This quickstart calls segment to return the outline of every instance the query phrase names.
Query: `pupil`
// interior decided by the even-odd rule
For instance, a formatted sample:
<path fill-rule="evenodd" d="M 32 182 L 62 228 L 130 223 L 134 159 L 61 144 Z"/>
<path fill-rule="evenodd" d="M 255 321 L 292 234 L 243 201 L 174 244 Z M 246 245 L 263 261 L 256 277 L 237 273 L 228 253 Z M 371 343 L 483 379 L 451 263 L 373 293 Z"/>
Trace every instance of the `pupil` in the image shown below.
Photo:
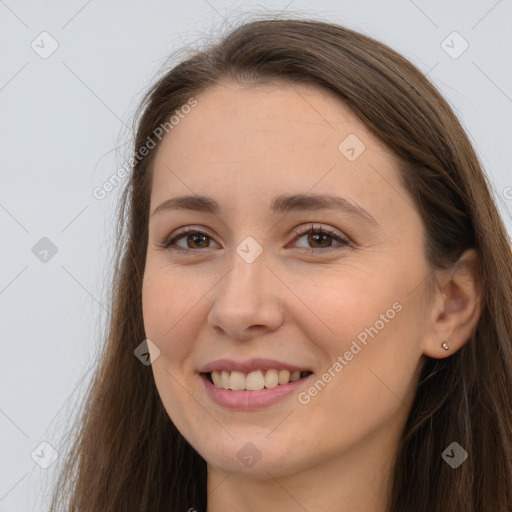
<path fill-rule="evenodd" d="M 314 244 L 315 243 L 320 243 L 321 245 L 322 241 L 318 242 L 318 240 L 314 240 L 319 237 L 326 239 L 324 238 L 330 238 L 330 235 L 327 235 L 322 233 L 318 233 L 316 234 L 310 235 L 310 242 L 312 241 L 311 239 L 313 239 Z"/>
<path fill-rule="evenodd" d="M 205 240 L 205 235 L 197 234 L 193 235 L 191 235 L 192 239 L 193 239 L 193 243 L 196 244 L 197 239 L 202 238 L 204 242 Z M 200 242 L 199 243 L 200 245 Z"/>

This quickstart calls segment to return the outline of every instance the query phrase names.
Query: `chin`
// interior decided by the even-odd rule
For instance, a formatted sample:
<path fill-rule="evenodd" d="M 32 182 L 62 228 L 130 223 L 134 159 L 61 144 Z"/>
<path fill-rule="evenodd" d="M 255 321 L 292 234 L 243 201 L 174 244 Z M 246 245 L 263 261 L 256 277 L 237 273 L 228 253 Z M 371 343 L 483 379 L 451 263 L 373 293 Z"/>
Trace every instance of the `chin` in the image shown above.
<path fill-rule="evenodd" d="M 216 444 L 216 449 L 212 450 L 212 444 L 197 447 L 196 449 L 209 465 L 227 473 L 246 475 L 256 479 L 268 479 L 270 475 L 275 477 L 288 475 L 300 469 L 300 461 L 289 455 L 298 453 L 294 447 L 276 439 L 271 441 L 265 438 L 267 432 L 259 437 L 255 436 L 250 436 L 231 438 L 227 442 Z"/>

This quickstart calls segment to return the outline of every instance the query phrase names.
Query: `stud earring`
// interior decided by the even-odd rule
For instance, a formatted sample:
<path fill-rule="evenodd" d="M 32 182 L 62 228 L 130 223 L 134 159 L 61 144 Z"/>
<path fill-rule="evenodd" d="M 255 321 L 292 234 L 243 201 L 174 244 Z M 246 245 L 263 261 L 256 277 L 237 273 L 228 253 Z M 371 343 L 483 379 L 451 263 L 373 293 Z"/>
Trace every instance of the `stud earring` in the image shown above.
<path fill-rule="evenodd" d="M 442 345 L 441 345 L 444 350 L 449 350 L 449 346 L 447 344 L 445 340 Z"/>

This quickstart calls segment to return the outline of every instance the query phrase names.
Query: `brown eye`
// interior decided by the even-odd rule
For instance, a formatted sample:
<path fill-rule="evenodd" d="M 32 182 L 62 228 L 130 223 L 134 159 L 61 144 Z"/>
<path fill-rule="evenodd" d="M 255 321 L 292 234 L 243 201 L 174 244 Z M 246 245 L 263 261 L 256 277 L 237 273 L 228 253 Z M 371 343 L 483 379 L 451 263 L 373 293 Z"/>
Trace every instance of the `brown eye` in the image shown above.
<path fill-rule="evenodd" d="M 188 243 L 186 244 L 190 246 L 187 248 L 204 248 L 209 246 L 205 245 L 205 241 L 209 238 L 207 235 L 200 233 L 191 233 L 193 234 L 188 234 L 177 238 L 184 238 L 188 241 L 189 240 L 191 240 L 193 245 L 192 246 Z M 194 247 L 194 245 L 198 246 L 200 247 Z"/>
<path fill-rule="evenodd" d="M 323 233 L 316 233 L 314 234 L 309 234 L 308 237 L 308 243 L 313 244 L 319 244 L 322 246 L 319 248 L 324 248 L 329 247 L 333 239 L 331 235 Z"/>
<path fill-rule="evenodd" d="M 350 242 L 338 232 L 322 226 L 315 227 L 312 223 L 308 229 L 294 231 L 301 239 L 307 235 L 306 243 L 309 245 L 307 247 L 301 246 L 309 253 L 316 254 L 328 251 L 349 245 Z M 333 240 L 339 242 L 337 245 L 332 245 Z"/>
<path fill-rule="evenodd" d="M 184 253 L 196 250 L 210 248 L 209 244 L 212 239 L 209 235 L 195 229 L 185 229 L 173 234 L 164 243 L 160 244 L 162 248 L 166 248 L 171 251 Z M 182 239 L 185 239 L 185 246 L 181 246 L 176 243 Z"/>
<path fill-rule="evenodd" d="M 298 245 L 298 247 L 310 254 L 320 255 L 319 254 L 342 248 L 350 244 L 349 240 L 345 238 L 342 234 L 330 228 L 319 225 L 315 227 L 312 223 L 308 229 L 298 230 L 294 230 L 299 239 L 306 238 L 306 247 Z M 174 252 L 181 253 L 189 253 L 203 249 L 208 249 L 212 247 L 209 242 L 213 240 L 208 234 L 196 229 L 186 228 L 175 233 L 164 242 L 160 246 Z M 185 247 L 176 243 L 183 239 L 185 240 Z M 334 245 L 333 242 L 339 242 Z"/>

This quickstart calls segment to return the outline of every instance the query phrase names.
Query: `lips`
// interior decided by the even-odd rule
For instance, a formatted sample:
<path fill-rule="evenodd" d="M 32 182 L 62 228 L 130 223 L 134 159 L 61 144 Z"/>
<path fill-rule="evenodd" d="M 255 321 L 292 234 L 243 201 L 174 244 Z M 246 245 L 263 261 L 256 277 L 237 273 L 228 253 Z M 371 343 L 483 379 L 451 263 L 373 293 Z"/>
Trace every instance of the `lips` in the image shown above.
<path fill-rule="evenodd" d="M 247 376 L 242 372 L 223 370 L 220 374 L 222 379 L 222 374 L 229 374 L 230 379 L 233 374 L 241 374 L 237 378 L 242 378 L 245 384 L 243 389 L 225 389 L 214 384 L 211 378 L 210 374 L 217 374 L 215 380 L 219 377 L 219 372 L 215 370 L 214 371 L 200 373 L 200 379 L 203 383 L 206 394 L 217 405 L 227 409 L 244 411 L 257 410 L 271 406 L 291 396 L 305 386 L 314 378 L 314 374 L 308 371 L 304 372 L 293 370 L 292 373 L 296 371 L 300 378 L 294 381 L 290 379 L 288 383 L 284 384 L 278 384 L 270 388 L 264 387 L 260 390 L 261 384 L 261 380 L 258 385 L 254 385 L 252 390 L 246 388 L 250 373 L 264 372 L 260 370 L 255 370 L 255 372 L 250 372 Z M 266 369 L 264 377 L 266 377 L 270 370 Z M 291 379 L 291 373 L 286 370 L 290 377 Z M 234 387 L 238 387 L 235 383 Z M 258 378 L 258 376 L 252 378 Z"/>

